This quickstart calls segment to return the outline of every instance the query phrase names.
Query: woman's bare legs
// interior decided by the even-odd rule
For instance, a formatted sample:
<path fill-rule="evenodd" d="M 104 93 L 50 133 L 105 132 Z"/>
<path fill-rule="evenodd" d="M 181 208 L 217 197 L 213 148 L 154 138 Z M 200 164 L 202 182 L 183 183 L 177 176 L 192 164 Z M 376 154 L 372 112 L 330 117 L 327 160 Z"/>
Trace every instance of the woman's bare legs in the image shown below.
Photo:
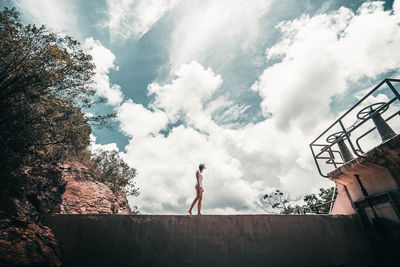
<path fill-rule="evenodd" d="M 188 211 L 189 214 L 192 215 L 191 210 L 192 212 L 192 209 L 196 203 L 197 201 L 198 203 L 198 215 L 201 215 L 200 210 L 201 210 L 201 206 L 202 194 L 204 190 L 200 187 L 196 187 L 196 194 L 197 194 L 195 199 L 193 201 L 189 210 Z"/>
<path fill-rule="evenodd" d="M 202 197 L 202 192 L 200 192 L 200 195 L 198 199 L 198 215 L 201 215 L 201 211 L 200 213 L 201 209 L 201 205 Z"/>
<path fill-rule="evenodd" d="M 189 214 L 192 215 L 191 210 L 192 212 L 192 209 L 196 203 L 199 199 L 199 198 L 197 195 L 196 197 L 193 201 L 189 210 L 188 211 Z"/>

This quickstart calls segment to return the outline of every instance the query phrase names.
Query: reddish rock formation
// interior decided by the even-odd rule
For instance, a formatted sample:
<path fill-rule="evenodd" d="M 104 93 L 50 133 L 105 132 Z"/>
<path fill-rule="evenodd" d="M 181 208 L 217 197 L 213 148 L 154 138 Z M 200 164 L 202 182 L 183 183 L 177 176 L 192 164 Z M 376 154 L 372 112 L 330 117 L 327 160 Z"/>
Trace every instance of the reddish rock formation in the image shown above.
<path fill-rule="evenodd" d="M 52 231 L 38 221 L 32 218 L 32 214 L 36 214 L 35 209 L 28 201 L 21 201 L 17 199 L 8 199 L 8 209 L 0 211 L 0 266 L 41 266 L 56 267 L 61 266 L 61 250 L 59 244 Z"/>
<path fill-rule="evenodd" d="M 57 240 L 51 230 L 40 222 L 41 215 L 51 212 L 62 201 L 61 196 L 64 191 L 65 185 L 62 179 L 61 173 L 55 165 L 47 164 L 34 167 L 25 167 L 22 171 L 16 182 L 19 186 L 11 190 L 0 190 L 0 266 L 61 266 L 61 250 Z"/>
<path fill-rule="evenodd" d="M 109 186 L 94 179 L 95 172 L 86 165 L 78 161 L 72 161 L 53 166 L 46 166 L 36 169 L 26 167 L 24 171 L 26 182 L 25 187 L 21 187 L 16 196 L 7 195 L 5 190 L 0 196 L 0 266 L 61 266 L 61 250 L 57 240 L 51 230 L 42 224 L 40 219 L 43 214 L 51 213 L 74 214 L 110 214 L 114 213 L 127 214 L 131 213 L 125 194 L 121 191 L 112 192 Z"/>
<path fill-rule="evenodd" d="M 57 210 L 58 213 L 65 214 L 110 214 L 114 213 L 125 214 L 130 214 L 131 212 L 124 192 L 120 191 L 112 191 L 109 186 L 92 178 L 93 172 L 85 165 L 79 162 L 75 161 L 61 164 L 60 167 L 63 179 L 66 183 L 65 191 L 62 196 L 62 202 Z"/>

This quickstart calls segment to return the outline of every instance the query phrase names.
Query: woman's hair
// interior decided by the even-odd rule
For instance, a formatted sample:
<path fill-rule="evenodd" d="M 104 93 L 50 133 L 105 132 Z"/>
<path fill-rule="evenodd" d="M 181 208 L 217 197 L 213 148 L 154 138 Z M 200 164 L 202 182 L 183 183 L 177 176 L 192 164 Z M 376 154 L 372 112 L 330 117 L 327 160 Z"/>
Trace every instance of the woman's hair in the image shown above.
<path fill-rule="evenodd" d="M 202 170 L 205 166 L 205 164 L 204 163 L 200 163 L 199 165 L 199 169 Z"/>

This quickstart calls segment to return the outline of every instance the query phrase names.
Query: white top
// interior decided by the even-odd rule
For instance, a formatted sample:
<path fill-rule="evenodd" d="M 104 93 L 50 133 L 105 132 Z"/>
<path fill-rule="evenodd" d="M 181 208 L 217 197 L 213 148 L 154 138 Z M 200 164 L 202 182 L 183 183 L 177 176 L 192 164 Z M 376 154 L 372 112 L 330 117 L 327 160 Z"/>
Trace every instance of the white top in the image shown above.
<path fill-rule="evenodd" d="M 203 174 L 199 171 L 199 185 L 202 187 Z"/>

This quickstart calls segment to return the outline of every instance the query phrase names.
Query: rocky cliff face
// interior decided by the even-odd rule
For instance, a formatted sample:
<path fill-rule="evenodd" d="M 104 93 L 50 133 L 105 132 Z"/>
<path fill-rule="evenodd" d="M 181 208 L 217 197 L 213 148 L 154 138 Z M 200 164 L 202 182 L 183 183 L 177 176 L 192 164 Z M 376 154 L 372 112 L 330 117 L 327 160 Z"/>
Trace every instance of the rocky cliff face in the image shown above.
<path fill-rule="evenodd" d="M 43 214 L 50 213 L 61 201 L 61 196 L 64 191 L 65 183 L 62 179 L 61 173 L 55 165 L 43 165 L 35 168 L 25 167 L 19 177 L 21 186 L 14 191 L 10 190 L 1 190 L 0 199 L 0 266 L 61 266 L 61 250 L 57 240 L 51 230 L 40 222 L 40 219 Z"/>
<path fill-rule="evenodd" d="M 66 214 L 112 214 L 116 213 L 123 214 L 129 214 L 131 213 L 125 194 L 121 191 L 112 191 L 109 186 L 93 179 L 91 172 L 87 166 L 79 162 L 68 162 L 60 165 L 63 179 L 66 183 L 65 191 L 62 196 L 62 202 L 56 211 L 57 213 Z"/>
<path fill-rule="evenodd" d="M 114 213 L 127 214 L 131 213 L 125 194 L 121 191 L 114 192 L 105 184 L 97 181 L 93 178 L 94 172 L 84 164 L 78 161 L 71 161 L 54 166 L 49 166 L 38 169 L 26 168 L 24 172 L 28 183 L 26 188 L 20 188 L 19 193 L 11 197 L 7 191 L 2 191 L 0 198 L 0 266 L 61 266 L 62 253 L 57 240 L 52 231 L 41 223 L 41 215 L 48 213 L 77 214 L 110 214 Z"/>
<path fill-rule="evenodd" d="M 1 212 L 0 221 L 0 266 L 49 266 L 47 267 L 61 266 L 61 250 L 58 242 L 50 228 L 31 218 L 32 213 L 35 213 L 33 206 L 29 202 L 16 199 L 10 199 L 8 203 L 9 208 L 14 210 L 9 213 L 5 213 Z"/>

